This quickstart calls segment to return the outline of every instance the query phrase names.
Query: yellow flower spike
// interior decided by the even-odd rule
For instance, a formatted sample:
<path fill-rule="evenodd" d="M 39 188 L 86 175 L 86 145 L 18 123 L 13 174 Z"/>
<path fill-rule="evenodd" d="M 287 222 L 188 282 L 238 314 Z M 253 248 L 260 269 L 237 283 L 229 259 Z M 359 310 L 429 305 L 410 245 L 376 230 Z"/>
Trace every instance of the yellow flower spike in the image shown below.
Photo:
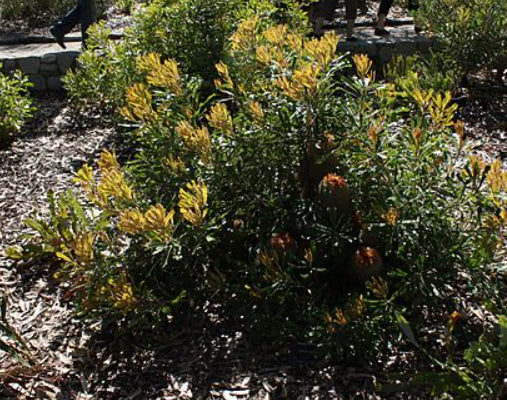
<path fill-rule="evenodd" d="M 348 320 L 342 308 L 337 308 L 335 312 L 335 317 L 333 321 L 334 322 L 338 324 L 338 325 L 345 326 L 348 324 Z"/>
<path fill-rule="evenodd" d="M 386 281 L 379 277 L 373 277 L 366 285 L 367 289 L 368 289 L 378 298 L 383 300 L 387 300 L 388 295 L 389 291 L 388 285 Z"/>
<path fill-rule="evenodd" d="M 127 106 L 125 106 L 120 108 L 120 115 L 124 117 L 127 120 L 133 122 L 137 122 L 137 119 L 132 112 Z"/>
<path fill-rule="evenodd" d="M 71 246 L 77 260 L 84 264 L 88 264 L 94 260 L 93 245 L 94 237 L 92 233 L 83 233 L 75 237 Z"/>
<path fill-rule="evenodd" d="M 435 126 L 440 127 L 452 126 L 453 122 L 454 114 L 458 107 L 457 104 L 450 104 L 452 97 L 451 92 L 448 91 L 443 94 L 439 93 L 432 97 L 432 100 L 429 104 L 429 112 Z"/>
<path fill-rule="evenodd" d="M 145 227 L 146 230 L 156 231 L 164 235 L 169 234 L 172 230 L 174 219 L 174 210 L 167 212 L 165 208 L 159 203 L 154 206 L 148 209 L 144 216 L 146 222 Z"/>
<path fill-rule="evenodd" d="M 302 100 L 303 96 L 303 95 L 297 86 L 293 85 L 293 83 L 285 76 L 280 76 L 282 77 L 278 77 L 274 83 L 275 86 L 279 88 L 283 91 L 285 95 L 296 101 L 298 101 Z"/>
<path fill-rule="evenodd" d="M 357 54 L 353 56 L 353 60 L 356 67 L 358 76 L 363 79 L 367 79 L 374 80 L 374 74 L 372 70 L 373 64 L 372 60 L 365 54 Z"/>
<path fill-rule="evenodd" d="M 165 159 L 165 163 L 170 169 L 174 174 L 178 175 L 184 172 L 185 172 L 186 169 L 184 161 L 179 157 L 176 157 L 176 158 L 172 155 L 171 155 Z"/>
<path fill-rule="evenodd" d="M 153 116 L 152 100 L 152 96 L 145 84 L 137 83 L 127 89 L 127 103 L 130 110 L 130 115 L 135 117 L 144 122 L 149 121 Z"/>
<path fill-rule="evenodd" d="M 500 212 L 500 216 L 502 223 L 503 226 L 507 225 L 507 209 L 502 209 L 501 214 Z"/>
<path fill-rule="evenodd" d="M 272 44 L 277 46 L 281 46 L 285 44 L 285 40 L 287 35 L 288 29 L 286 25 L 279 25 L 267 28 L 262 34 L 267 41 Z"/>
<path fill-rule="evenodd" d="M 122 211 L 120 214 L 120 218 L 118 222 L 118 229 L 123 232 L 134 235 L 144 232 L 146 224 L 146 220 L 142 212 L 136 209 L 134 210 Z"/>
<path fill-rule="evenodd" d="M 304 48 L 304 53 L 319 65 L 320 68 L 326 68 L 331 62 L 334 58 L 338 44 L 339 38 L 334 31 L 330 32 L 327 32 L 322 38 L 318 39 L 313 39 L 305 43 Z"/>
<path fill-rule="evenodd" d="M 426 92 L 418 88 L 415 88 L 409 93 L 414 100 L 419 106 L 422 110 L 424 110 L 428 108 L 431 102 L 431 100 L 433 96 L 434 90 L 432 89 Z"/>
<path fill-rule="evenodd" d="M 507 171 L 502 170 L 502 164 L 501 160 L 497 160 L 490 164 L 490 168 L 489 172 L 487 176 L 487 181 L 490 188 L 493 194 L 497 194 L 502 191 L 507 191 Z"/>
<path fill-rule="evenodd" d="M 280 88 L 287 96 L 296 101 L 299 101 L 303 99 L 305 95 L 312 96 L 316 96 L 319 81 L 318 76 L 321 70 L 318 66 L 313 63 L 306 63 L 296 70 L 295 70 L 291 81 L 285 76 L 278 77 L 274 82 L 274 86 Z"/>
<path fill-rule="evenodd" d="M 366 304 L 362 294 L 358 297 L 354 300 L 348 302 L 347 305 L 347 313 L 350 317 L 352 319 L 356 319 L 362 316 L 366 311 Z"/>
<path fill-rule="evenodd" d="M 128 184 L 125 179 L 121 171 L 109 171 L 103 176 L 98 188 L 99 195 L 103 195 L 103 198 L 112 197 L 116 198 L 120 200 L 133 200 L 134 196 L 134 193 L 132 189 Z"/>
<path fill-rule="evenodd" d="M 101 292 L 106 295 L 108 300 L 112 305 L 112 306 L 120 311 L 125 315 L 129 312 L 135 309 L 137 301 L 134 295 L 133 288 L 125 271 L 123 271 L 118 277 L 109 279 L 107 285 L 101 289 Z"/>
<path fill-rule="evenodd" d="M 195 128 L 190 125 L 187 121 L 181 121 L 175 129 L 180 136 L 183 140 L 185 144 L 188 149 L 197 153 L 200 157 L 203 162 L 207 163 L 211 163 L 211 139 L 208 131 L 206 127 L 199 128 Z"/>
<path fill-rule="evenodd" d="M 111 152 L 107 150 L 103 150 L 100 155 L 100 160 L 99 158 L 98 164 L 100 171 L 103 173 L 111 172 L 120 170 L 120 166 L 117 160 L 117 158 L 115 152 Z"/>
<path fill-rule="evenodd" d="M 288 68 L 289 64 L 285 57 L 285 55 L 283 51 L 279 50 L 274 53 L 274 57 L 277 64 L 280 69 L 284 70 Z"/>
<path fill-rule="evenodd" d="M 286 38 L 286 42 L 290 49 L 294 51 L 296 54 L 301 55 L 303 50 L 303 46 L 304 40 L 302 35 L 301 34 L 293 33 L 289 33 Z"/>
<path fill-rule="evenodd" d="M 258 123 L 262 122 L 264 119 L 264 112 L 261 106 L 258 102 L 252 100 L 249 104 L 249 109 L 253 116 L 255 121 Z"/>
<path fill-rule="evenodd" d="M 174 93 L 178 95 L 181 95 L 183 91 L 181 85 L 181 79 L 176 60 L 170 58 L 162 63 L 161 56 L 155 53 L 149 53 L 138 57 L 137 62 L 138 69 L 148 73 L 147 80 L 152 86 L 165 87 L 169 89 Z"/>
<path fill-rule="evenodd" d="M 459 142 L 458 146 L 459 152 L 463 147 L 463 146 L 465 135 L 464 126 L 464 122 L 460 120 L 458 120 L 454 125 L 457 135 L 458 133 Z"/>
<path fill-rule="evenodd" d="M 262 249 L 259 254 L 258 257 L 259 262 L 265 267 L 267 268 L 271 268 L 273 265 L 273 260 L 271 256 L 269 251 L 266 249 Z"/>
<path fill-rule="evenodd" d="M 94 192 L 96 184 L 93 174 L 93 170 L 88 164 L 84 164 L 80 169 L 75 175 L 73 179 L 73 182 L 81 185 L 81 187 L 85 194 L 87 198 L 91 201 L 95 200 Z"/>
<path fill-rule="evenodd" d="M 227 85 L 232 88 L 233 86 L 234 88 L 234 83 L 233 83 L 230 75 L 229 74 L 229 68 L 226 64 L 221 61 L 217 64 L 215 64 L 215 67 L 220 77 L 225 83 Z M 219 82 L 215 82 L 215 86 L 217 83 Z M 222 82 L 221 85 L 223 84 Z"/>
<path fill-rule="evenodd" d="M 399 210 L 393 207 L 386 211 L 388 212 L 382 214 L 382 218 L 386 223 L 388 225 L 393 227 L 397 225 L 399 218 L 400 214 Z"/>
<path fill-rule="evenodd" d="M 197 182 L 193 180 L 189 183 L 187 183 L 186 188 L 180 188 L 179 193 L 179 200 L 178 205 L 183 218 L 194 226 L 200 226 L 202 225 L 207 214 L 206 206 L 208 193 L 206 185 Z"/>
<path fill-rule="evenodd" d="M 294 72 L 293 80 L 297 85 L 302 86 L 309 90 L 311 94 L 315 94 L 318 84 L 318 76 L 320 72 L 320 68 L 312 64 L 306 64 L 299 69 Z"/>
<path fill-rule="evenodd" d="M 256 58 L 261 64 L 266 65 L 266 66 L 271 64 L 273 57 L 273 49 L 267 45 L 263 45 L 256 48 Z"/>
<path fill-rule="evenodd" d="M 209 122 L 210 126 L 218 130 L 222 133 L 227 136 L 231 136 L 233 133 L 233 122 L 226 105 L 223 103 L 218 103 L 213 105 L 209 113 L 206 117 Z"/>
<path fill-rule="evenodd" d="M 148 72 L 155 69 L 159 68 L 161 65 L 161 61 L 160 54 L 154 53 L 149 53 L 138 56 L 136 60 L 136 65 L 139 72 Z"/>
<path fill-rule="evenodd" d="M 231 47 L 234 52 L 243 51 L 247 51 L 250 47 L 254 45 L 256 41 L 256 32 L 258 28 L 259 24 L 259 17 L 251 17 L 239 23 L 236 32 L 234 32 L 230 39 L 231 43 Z"/>

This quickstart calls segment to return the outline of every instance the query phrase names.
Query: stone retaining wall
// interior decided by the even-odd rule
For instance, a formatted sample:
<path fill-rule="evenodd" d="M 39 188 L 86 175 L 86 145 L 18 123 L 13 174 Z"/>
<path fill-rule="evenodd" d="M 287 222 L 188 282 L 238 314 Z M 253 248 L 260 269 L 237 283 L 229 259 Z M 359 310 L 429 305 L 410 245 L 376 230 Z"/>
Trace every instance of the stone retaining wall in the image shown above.
<path fill-rule="evenodd" d="M 36 91 L 55 90 L 62 90 L 62 85 L 61 78 L 74 64 L 76 58 L 80 53 L 77 51 L 66 51 L 55 53 L 47 53 L 40 56 L 32 56 L 17 58 L 0 59 L 0 61 L 3 65 L 3 71 L 8 73 L 14 70 L 19 69 L 26 75 L 33 84 L 32 90 Z"/>
<path fill-rule="evenodd" d="M 68 43 L 69 50 L 63 50 L 55 44 L 37 44 L 0 46 L 0 61 L 3 65 L 3 72 L 8 72 L 19 69 L 28 76 L 33 85 L 33 91 L 58 90 L 62 88 L 61 77 L 74 65 L 76 57 L 80 54 L 80 43 Z M 355 31 L 359 40 L 355 42 L 340 41 L 338 48 L 339 52 L 365 53 L 379 65 L 389 62 L 395 54 L 406 56 L 418 53 L 427 54 L 432 44 L 432 40 L 424 35 L 417 35 L 413 33 L 413 27 L 401 27 L 391 28 L 391 35 L 387 37 L 379 37 L 373 36 L 371 27 L 359 28 Z"/>

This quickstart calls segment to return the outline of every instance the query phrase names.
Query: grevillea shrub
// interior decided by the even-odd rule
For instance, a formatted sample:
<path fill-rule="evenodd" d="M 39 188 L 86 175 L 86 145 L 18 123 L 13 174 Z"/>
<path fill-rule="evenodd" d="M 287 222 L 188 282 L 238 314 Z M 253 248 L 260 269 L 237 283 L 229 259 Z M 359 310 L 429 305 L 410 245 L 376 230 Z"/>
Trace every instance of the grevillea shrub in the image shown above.
<path fill-rule="evenodd" d="M 34 111 L 28 90 L 31 85 L 26 77 L 17 72 L 11 77 L 0 73 L 0 149 L 7 147 L 13 139 L 15 134 L 19 132 L 27 118 L 31 117 Z"/>
<path fill-rule="evenodd" d="M 349 78 L 343 73 L 349 66 L 345 56 L 335 53 L 339 38 L 332 33 L 315 40 L 265 19 L 251 17 L 240 22 L 230 38 L 224 60 L 216 63 L 215 92 L 202 98 L 201 78 L 183 71 L 176 60 L 151 53 L 138 56 L 132 68 L 140 79 L 128 88 L 121 116 L 138 128 L 128 138 L 136 145 L 132 160 L 121 166 L 113 152 L 104 151 L 96 167 L 85 165 L 75 175 L 78 188 L 51 200 L 51 218 L 26 221 L 37 233 L 28 247 L 9 250 L 12 258 L 50 257 L 60 262 L 58 277 L 70 286 L 70 292 L 82 312 L 118 320 L 140 321 L 201 314 L 216 306 L 221 316 L 265 338 L 303 338 L 340 357 L 374 356 L 400 340 L 400 331 L 408 343 L 419 347 L 417 332 L 426 324 L 420 316 L 443 309 L 452 314 L 456 306 L 448 287 L 463 279 L 464 270 L 470 285 L 482 286 L 488 265 L 494 265 L 497 250 L 504 240 L 502 230 L 506 221 L 507 174 L 499 161 L 489 162 L 472 155 L 465 141 L 465 124 L 455 120 L 451 94 L 422 87 L 417 77 L 390 83 L 377 82 L 371 60 L 362 54 L 353 57 L 357 74 Z M 489 308 L 497 314 L 504 312 L 491 284 Z"/>

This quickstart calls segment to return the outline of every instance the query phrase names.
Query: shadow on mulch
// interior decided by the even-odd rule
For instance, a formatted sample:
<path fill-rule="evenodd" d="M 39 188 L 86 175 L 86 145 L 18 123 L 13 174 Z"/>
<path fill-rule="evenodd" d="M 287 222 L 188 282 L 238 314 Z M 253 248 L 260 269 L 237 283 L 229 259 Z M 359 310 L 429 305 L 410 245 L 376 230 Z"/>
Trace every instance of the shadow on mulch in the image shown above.
<path fill-rule="evenodd" d="M 176 333 L 161 329 L 151 331 L 147 330 L 141 334 L 120 334 L 111 329 L 106 329 L 90 339 L 86 355 L 78 354 L 74 357 L 76 371 L 62 382 L 62 394 L 59 399 L 68 399 L 87 392 L 100 400 L 140 399 L 167 399 L 171 398 L 204 400 L 211 399 L 302 399 L 308 396 L 316 396 L 320 399 L 336 399 L 338 395 L 352 395 L 362 388 L 365 395 L 373 393 L 373 375 L 354 373 L 354 368 L 328 370 L 316 358 L 310 346 L 287 339 L 286 343 L 275 347 L 274 343 L 262 342 L 262 338 L 240 333 L 230 327 L 224 327 L 208 324 L 196 329 L 178 327 Z M 355 381 L 352 389 L 347 389 L 346 382 Z"/>

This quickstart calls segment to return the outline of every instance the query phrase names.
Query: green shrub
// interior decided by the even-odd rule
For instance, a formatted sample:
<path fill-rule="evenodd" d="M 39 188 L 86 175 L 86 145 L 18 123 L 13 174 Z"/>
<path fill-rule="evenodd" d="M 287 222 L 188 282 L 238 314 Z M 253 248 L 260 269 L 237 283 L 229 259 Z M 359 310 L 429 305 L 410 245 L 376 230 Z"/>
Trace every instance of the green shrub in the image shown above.
<path fill-rule="evenodd" d="M 134 15 L 131 29 L 127 30 L 125 39 L 121 42 L 113 42 L 108 39 L 109 32 L 101 24 L 91 28 L 88 49 L 78 59 L 79 68 L 66 76 L 65 82 L 71 98 L 82 104 L 96 103 L 116 108 L 123 105 L 126 90 L 129 85 L 139 79 L 133 67 L 138 56 L 152 52 L 160 54 L 163 59 L 174 58 L 178 63 L 182 71 L 204 79 L 202 91 L 211 90 L 212 82 L 216 75 L 214 65 L 223 58 L 228 39 L 238 20 L 254 15 L 259 15 L 264 21 L 283 20 L 295 29 L 304 26 L 305 15 L 300 4 L 286 0 L 275 2 L 268 0 L 253 0 L 246 2 L 220 0 L 211 2 L 203 0 L 185 0 L 181 1 L 157 0 L 142 8 Z M 276 5 L 282 4 L 283 8 Z"/>
<path fill-rule="evenodd" d="M 90 37 L 87 50 L 78 58 L 79 68 L 75 71 L 68 74 L 64 81 L 72 99 L 111 105 L 116 107 L 122 104 L 126 88 L 137 79 L 133 67 L 137 56 L 151 52 L 157 52 L 164 58 L 175 58 L 184 71 L 200 76 L 207 80 L 212 80 L 214 73 L 214 65 L 223 55 L 224 47 L 231 28 L 231 18 L 236 2 L 223 0 L 211 2 L 202 0 L 185 0 L 181 1 L 157 0 L 141 8 L 133 17 L 132 28 L 127 30 L 125 39 L 119 43 L 111 42 L 108 38 L 109 33 L 101 24 L 90 30 Z"/>
<path fill-rule="evenodd" d="M 403 56 L 395 56 L 385 68 L 384 73 L 385 79 L 405 88 L 416 85 L 425 90 L 449 91 L 456 94 L 459 85 L 458 78 L 459 72 L 458 67 L 454 61 L 444 54 L 439 52 L 432 52 L 428 57 L 422 57 L 418 55 L 405 57 Z"/>
<path fill-rule="evenodd" d="M 217 318 L 206 313 L 215 306 L 221 317 L 264 341 L 267 337 L 286 342 L 287 338 L 312 342 L 325 354 L 353 360 L 374 360 L 394 345 L 424 346 L 417 333 L 427 325 L 426 316 L 447 311 L 451 316 L 462 301 L 452 297 L 453 286 L 463 282 L 496 315 L 506 312 L 486 267 L 496 260 L 507 218 L 507 174 L 500 161 L 487 162 L 474 155 L 466 143 L 464 123 L 456 120 L 449 75 L 436 73 L 432 63 L 394 64 L 389 73 L 390 82 L 376 81 L 371 61 L 363 54 L 353 57 L 356 75 L 346 76 L 350 66 L 345 55 L 336 54 L 337 37 L 331 33 L 318 40 L 306 38 L 303 27 L 293 30 L 254 14 L 237 24 L 225 50 L 223 60 L 215 64 L 214 89 L 202 90 L 203 79 L 172 58 L 152 52 L 127 56 L 129 80 L 118 81 L 118 94 L 127 85 L 122 123 L 136 128 L 125 137 L 134 152 L 121 166 L 113 152 L 104 151 L 96 167 L 84 165 L 74 177 L 79 187 L 56 198 L 50 194 L 50 218 L 26 221 L 36 232 L 29 245 L 9 251 L 12 258 L 49 258 L 58 262 L 57 278 L 68 284 L 81 313 L 134 324 L 167 320 L 167 316 Z M 467 341 L 480 340 L 475 329 L 466 330 Z M 165 46 L 145 39 L 152 46 Z M 441 340 L 438 333 L 428 339 Z"/>
<path fill-rule="evenodd" d="M 150 52 L 137 58 L 134 68 L 139 81 L 128 88 L 122 115 L 138 127 L 132 136 L 137 152 L 125 168 L 120 167 L 114 155 L 104 151 L 96 172 L 86 165 L 75 175 L 88 201 L 84 203 L 72 192 L 51 201 L 51 221 L 28 221 L 40 233 L 39 245 L 25 248 L 18 256 L 53 255 L 63 263 L 59 277 L 71 283 L 82 311 L 103 313 L 112 317 L 154 315 L 204 307 L 211 296 L 226 309 L 255 307 L 249 318 L 285 321 L 289 313 L 294 323 L 310 324 L 306 334 L 341 343 L 337 348 L 352 356 L 384 344 L 385 324 L 406 328 L 405 317 L 417 314 L 417 305 L 410 306 L 416 293 L 428 296 L 457 275 L 457 266 L 477 267 L 492 260 L 499 226 L 505 223 L 505 175 L 499 163 L 487 164 L 477 158 L 469 158 L 462 124 L 453 120 L 456 108 L 449 93 L 420 88 L 416 79 L 408 86 L 375 82 L 371 61 L 362 55 L 354 58 L 358 75 L 348 79 L 342 74 L 347 64 L 342 56 L 335 56 L 337 37 L 330 35 L 314 40 L 254 17 L 241 22 L 231 39 L 226 63 L 217 63 L 216 95 L 202 99 L 200 79 L 180 71 L 175 61 Z M 367 297 L 364 284 L 383 270 L 389 273 L 369 286 L 371 293 L 387 298 L 387 285 L 392 296 L 379 307 Z M 291 328 L 283 322 L 278 333 Z"/>
<path fill-rule="evenodd" d="M 507 67 L 507 5 L 506 1 L 484 0 L 468 0 L 464 1 L 452 0 L 430 0 L 420 2 L 421 7 L 416 15 L 421 24 L 436 34 L 441 46 L 441 50 L 457 62 L 464 74 L 482 69 L 497 69 L 503 72 Z"/>
<path fill-rule="evenodd" d="M 10 144 L 15 134 L 20 131 L 27 118 L 31 117 L 34 110 L 29 95 L 28 89 L 31 85 L 26 77 L 17 72 L 11 77 L 4 75 L 0 71 L 0 148 L 5 148 Z"/>

